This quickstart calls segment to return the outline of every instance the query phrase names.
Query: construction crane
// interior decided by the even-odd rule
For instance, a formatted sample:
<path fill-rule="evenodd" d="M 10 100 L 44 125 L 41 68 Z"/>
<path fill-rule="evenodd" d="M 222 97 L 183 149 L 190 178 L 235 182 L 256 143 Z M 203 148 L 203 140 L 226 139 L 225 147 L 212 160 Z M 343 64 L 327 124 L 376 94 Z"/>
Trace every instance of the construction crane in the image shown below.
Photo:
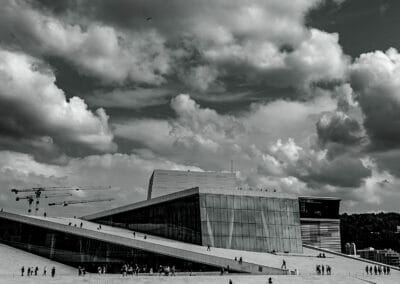
<path fill-rule="evenodd" d="M 62 197 L 68 197 L 73 195 L 70 193 L 66 193 L 54 194 L 48 193 L 43 195 L 42 195 L 38 197 L 36 195 L 32 195 L 22 196 L 23 197 L 18 196 L 16 197 L 16 201 L 20 201 L 22 199 L 27 199 L 29 201 L 34 199 L 45 198 Z M 39 203 L 39 200 L 37 200 L 37 203 Z"/>
<path fill-rule="evenodd" d="M 69 191 L 73 190 L 77 191 L 86 190 L 101 190 L 112 189 L 112 187 L 110 186 L 99 186 L 79 187 L 65 187 L 61 186 L 59 187 L 36 187 L 20 189 L 18 189 L 14 188 L 10 191 L 16 194 L 26 192 L 32 192 L 35 194 L 36 198 L 40 198 L 42 192 L 61 191 Z"/>
<path fill-rule="evenodd" d="M 36 206 L 35 211 L 37 211 L 39 210 L 38 206 L 40 202 L 39 203 L 39 198 L 45 198 L 64 197 L 68 197 L 73 195 L 70 193 L 64 193 L 56 194 L 58 193 L 50 194 L 52 193 L 47 193 L 47 194 L 37 197 L 36 195 L 32 195 L 22 196 L 23 197 L 18 196 L 16 197 L 16 201 L 18 201 L 26 199 L 28 202 L 28 211 L 29 213 L 32 211 L 31 208 L 32 205 L 34 200 L 36 199 L 36 203 L 35 201 Z"/>
<path fill-rule="evenodd" d="M 115 200 L 112 198 L 105 198 L 103 199 L 82 200 L 75 200 L 56 202 L 48 203 L 49 206 L 63 206 L 65 207 L 69 205 L 73 205 L 86 203 L 101 202 L 110 201 Z"/>

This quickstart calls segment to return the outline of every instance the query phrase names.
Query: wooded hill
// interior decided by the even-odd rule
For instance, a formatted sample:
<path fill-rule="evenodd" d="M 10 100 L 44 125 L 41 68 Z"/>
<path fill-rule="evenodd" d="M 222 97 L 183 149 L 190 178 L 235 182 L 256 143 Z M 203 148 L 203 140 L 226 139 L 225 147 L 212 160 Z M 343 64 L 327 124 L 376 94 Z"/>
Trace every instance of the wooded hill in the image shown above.
<path fill-rule="evenodd" d="M 355 242 L 357 250 L 369 247 L 373 247 L 376 249 L 381 249 L 390 248 L 396 251 L 400 252 L 400 233 L 396 233 L 397 229 L 397 226 L 400 226 L 400 214 L 396 213 L 381 213 L 355 214 L 349 215 L 345 213 L 340 216 L 341 222 L 341 234 L 342 250 L 343 252 L 345 243 L 350 242 L 348 243 Z"/>

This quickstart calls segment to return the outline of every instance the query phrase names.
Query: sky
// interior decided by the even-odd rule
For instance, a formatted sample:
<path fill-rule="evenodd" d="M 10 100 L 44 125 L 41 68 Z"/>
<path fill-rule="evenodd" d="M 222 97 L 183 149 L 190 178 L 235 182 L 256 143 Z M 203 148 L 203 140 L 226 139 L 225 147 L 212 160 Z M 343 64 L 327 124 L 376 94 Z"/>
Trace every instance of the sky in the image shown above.
<path fill-rule="evenodd" d="M 400 3 L 396 1 L 372 0 L 285 0 L 239 1 L 135 0 L 94 1 L 6 0 L 0 7 L 0 207 L 22 213 L 27 212 L 27 202 L 16 201 L 10 189 L 43 186 L 113 186 L 113 190 L 74 192 L 72 199 L 115 198 L 110 202 L 48 208 L 43 201 L 38 214 L 83 215 L 145 199 L 150 175 L 154 169 L 214 171 L 230 171 L 232 162 L 240 187 L 273 189 L 293 195 L 341 197 L 341 212 L 399 212 L 400 194 L 400 41 L 399 25 Z"/>

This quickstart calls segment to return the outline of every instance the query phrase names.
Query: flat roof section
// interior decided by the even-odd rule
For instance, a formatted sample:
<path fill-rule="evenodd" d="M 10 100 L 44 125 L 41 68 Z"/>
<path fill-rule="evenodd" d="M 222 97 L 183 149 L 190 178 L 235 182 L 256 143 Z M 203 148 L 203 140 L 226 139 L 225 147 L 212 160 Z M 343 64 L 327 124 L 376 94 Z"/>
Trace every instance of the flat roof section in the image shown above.
<path fill-rule="evenodd" d="M 148 191 L 148 199 L 168 194 L 190 188 L 194 187 L 220 189 L 237 189 L 235 173 L 229 172 L 209 172 L 187 171 L 165 170 L 159 169 L 155 169 L 150 177 Z"/>

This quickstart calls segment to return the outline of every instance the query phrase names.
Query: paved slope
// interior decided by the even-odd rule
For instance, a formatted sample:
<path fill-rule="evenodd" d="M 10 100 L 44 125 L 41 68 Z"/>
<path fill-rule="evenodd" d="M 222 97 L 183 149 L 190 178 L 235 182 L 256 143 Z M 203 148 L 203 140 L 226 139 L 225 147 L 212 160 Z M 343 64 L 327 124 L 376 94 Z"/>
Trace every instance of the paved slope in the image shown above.
<path fill-rule="evenodd" d="M 39 274 L 41 275 L 45 266 L 47 267 L 47 272 L 49 275 L 50 269 L 54 266 L 56 269 L 56 274 L 63 275 L 76 275 L 76 269 L 60 263 L 26 252 L 22 250 L 11 247 L 0 243 L 0 279 L 9 275 L 20 275 L 20 269 L 23 265 L 26 271 L 28 267 L 39 267 Z"/>

